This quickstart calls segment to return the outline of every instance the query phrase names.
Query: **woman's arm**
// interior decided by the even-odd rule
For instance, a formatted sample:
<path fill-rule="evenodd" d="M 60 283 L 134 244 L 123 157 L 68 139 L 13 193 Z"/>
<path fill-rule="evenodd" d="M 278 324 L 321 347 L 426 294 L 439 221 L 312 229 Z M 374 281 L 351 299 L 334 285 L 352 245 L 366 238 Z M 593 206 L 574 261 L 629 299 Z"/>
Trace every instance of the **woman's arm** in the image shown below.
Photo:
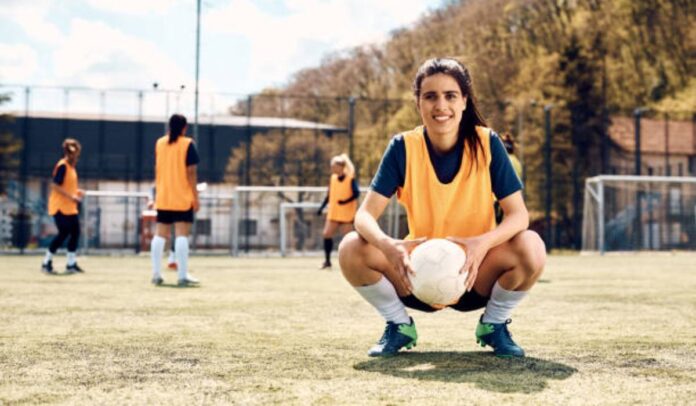
<path fill-rule="evenodd" d="M 390 237 L 381 229 L 377 221 L 389 203 L 389 198 L 370 190 L 356 214 L 354 224 L 357 232 L 369 243 L 382 251 L 392 267 L 391 272 L 385 276 L 394 284 L 399 296 L 405 296 L 410 294 L 412 288 L 407 275 L 413 272 L 410 261 L 409 253 L 416 246 L 425 240 L 425 238 L 413 240 L 401 240 Z"/>
<path fill-rule="evenodd" d="M 197 212 L 199 208 L 199 201 L 198 192 L 196 187 L 197 183 L 197 165 L 188 165 L 187 168 L 187 177 L 189 185 L 192 191 L 194 197 L 193 208 L 194 211 Z"/>
<path fill-rule="evenodd" d="M 80 202 L 82 197 L 81 194 L 82 196 L 81 190 L 78 190 L 78 193 L 74 195 L 70 194 L 63 186 L 55 183 L 51 183 L 53 191 L 54 190 L 61 195 L 62 195 L 76 202 Z"/>
<path fill-rule="evenodd" d="M 449 237 L 447 238 L 453 241 L 464 246 L 467 256 L 466 262 L 461 272 L 468 272 L 466 287 L 468 291 L 472 289 L 477 276 L 478 270 L 489 250 L 511 239 L 516 235 L 527 228 L 529 224 L 529 216 L 525 204 L 523 200 L 521 191 L 517 191 L 499 201 L 501 207 L 504 213 L 503 221 L 494 229 L 488 232 L 478 236 L 469 238 Z"/>

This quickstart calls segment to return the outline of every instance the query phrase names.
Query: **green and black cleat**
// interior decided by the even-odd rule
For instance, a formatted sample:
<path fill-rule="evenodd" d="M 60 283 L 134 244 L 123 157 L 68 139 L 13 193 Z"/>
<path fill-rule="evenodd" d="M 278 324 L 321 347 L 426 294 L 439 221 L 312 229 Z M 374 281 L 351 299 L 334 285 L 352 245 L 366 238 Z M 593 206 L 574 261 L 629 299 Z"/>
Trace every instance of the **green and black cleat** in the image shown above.
<path fill-rule="evenodd" d="M 396 355 L 401 348 L 411 349 L 417 345 L 417 334 L 414 321 L 410 317 L 410 324 L 387 322 L 384 333 L 379 342 L 368 351 L 368 355 L 372 357 L 387 357 Z"/>
<path fill-rule="evenodd" d="M 524 350 L 513 341 L 511 334 L 506 326 L 511 323 L 510 318 L 503 323 L 485 323 L 481 321 L 482 316 L 477 326 L 475 334 L 477 343 L 484 347 L 488 345 L 492 347 L 496 356 L 504 358 L 521 357 L 525 356 Z"/>

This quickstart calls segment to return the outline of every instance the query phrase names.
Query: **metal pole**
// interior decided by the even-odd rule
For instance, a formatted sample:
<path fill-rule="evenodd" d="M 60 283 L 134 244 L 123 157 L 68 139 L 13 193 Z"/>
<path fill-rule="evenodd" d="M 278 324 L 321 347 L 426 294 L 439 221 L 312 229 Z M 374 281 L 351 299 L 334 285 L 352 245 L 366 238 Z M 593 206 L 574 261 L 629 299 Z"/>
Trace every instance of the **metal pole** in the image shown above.
<path fill-rule="evenodd" d="M 199 76 L 200 54 L 200 24 L 201 4 L 201 0 L 197 0 L 197 15 L 196 36 L 195 81 L 195 90 L 194 113 L 194 132 L 193 136 L 194 142 L 198 143 L 198 121 L 199 99 Z"/>
<path fill-rule="evenodd" d="M 665 176 L 671 176 L 671 170 L 669 156 L 670 155 L 669 150 L 669 117 L 668 113 L 665 113 L 665 131 Z"/>
<path fill-rule="evenodd" d="M 641 172 L 641 116 L 643 112 L 643 108 L 636 108 L 634 112 L 635 142 L 635 175 L 640 176 Z M 636 209 L 634 237 L 635 239 L 634 243 L 636 249 L 642 249 L 642 194 L 640 190 L 636 190 Z"/>
<path fill-rule="evenodd" d="M 522 168 L 522 183 L 525 184 L 526 176 L 526 167 L 524 163 L 524 131 L 523 127 L 524 123 L 524 105 L 520 105 L 518 109 L 518 126 L 519 148 L 519 156 L 520 164 Z M 523 189 L 524 194 L 525 189 Z"/>
<path fill-rule="evenodd" d="M 644 109 L 638 108 L 634 110 L 634 117 L 635 139 L 635 174 L 640 177 L 641 173 L 641 116 Z"/>
<path fill-rule="evenodd" d="M 544 108 L 545 132 L 546 137 L 545 148 L 545 170 L 546 174 L 545 195 L 545 225 L 547 248 L 549 250 L 554 247 L 551 213 L 552 199 L 552 160 L 551 117 L 551 111 L 552 105 L 546 105 Z"/>
<path fill-rule="evenodd" d="M 253 96 L 249 95 L 247 101 L 247 134 L 245 172 L 245 186 L 251 186 L 251 176 L 250 176 L 252 152 L 252 139 L 253 137 L 251 125 L 251 120 L 253 104 Z M 250 192 L 246 192 L 244 195 L 245 202 L 244 203 L 244 217 L 243 222 L 244 226 L 245 252 L 249 253 L 250 221 L 249 217 L 250 211 L 250 205 L 249 198 Z"/>
<path fill-rule="evenodd" d="M 606 250 L 605 243 L 605 223 L 604 210 L 605 206 L 604 201 L 604 184 L 601 178 L 598 183 L 598 191 L 597 193 L 599 198 L 598 201 L 598 220 L 599 240 L 599 244 L 600 254 L 604 254 Z"/>
<path fill-rule="evenodd" d="M 26 223 L 28 214 L 26 208 L 26 197 L 29 149 L 29 117 L 30 95 L 30 89 L 27 85 L 25 89 L 25 107 L 24 120 L 22 130 L 22 150 L 20 168 L 20 181 L 21 185 L 20 190 L 20 204 L 19 217 L 17 220 L 17 224 L 19 228 L 18 233 L 18 241 L 21 254 L 24 254 L 26 235 Z"/>
<path fill-rule="evenodd" d="M 353 162 L 357 162 L 354 156 L 354 134 L 355 124 L 354 126 L 355 120 L 355 107 L 356 101 L 355 97 L 351 96 L 348 100 L 349 109 L 348 124 L 349 149 L 349 154 L 350 158 Z M 357 170 L 356 166 L 356 179 L 358 179 Z"/>

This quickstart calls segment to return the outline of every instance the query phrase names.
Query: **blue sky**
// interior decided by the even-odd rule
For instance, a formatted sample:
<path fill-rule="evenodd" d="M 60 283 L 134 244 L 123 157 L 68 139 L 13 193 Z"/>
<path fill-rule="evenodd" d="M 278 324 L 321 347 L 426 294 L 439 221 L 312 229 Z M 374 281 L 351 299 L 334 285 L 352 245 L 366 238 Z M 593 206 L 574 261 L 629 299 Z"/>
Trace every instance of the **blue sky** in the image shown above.
<path fill-rule="evenodd" d="M 149 89 L 155 81 L 164 89 L 177 89 L 183 84 L 188 89 L 194 89 L 196 0 L 0 0 L 0 83 L 46 85 Z M 203 0 L 201 63 L 201 91 L 243 94 L 257 92 L 265 87 L 284 84 L 299 69 L 316 65 L 329 53 L 358 45 L 384 41 L 393 29 L 411 25 L 428 10 L 439 7 L 441 0 Z"/>

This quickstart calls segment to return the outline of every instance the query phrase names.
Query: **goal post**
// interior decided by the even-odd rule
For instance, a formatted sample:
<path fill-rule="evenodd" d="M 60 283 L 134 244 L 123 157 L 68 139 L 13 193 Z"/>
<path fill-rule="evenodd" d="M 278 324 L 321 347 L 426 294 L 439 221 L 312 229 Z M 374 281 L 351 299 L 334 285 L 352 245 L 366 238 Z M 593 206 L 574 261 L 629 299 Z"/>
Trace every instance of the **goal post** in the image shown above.
<path fill-rule="evenodd" d="M 691 250 L 696 249 L 696 177 L 641 176 L 623 175 L 600 175 L 586 179 L 585 186 L 582 237 L 582 250 L 604 253 L 608 251 L 666 250 L 678 249 Z"/>

